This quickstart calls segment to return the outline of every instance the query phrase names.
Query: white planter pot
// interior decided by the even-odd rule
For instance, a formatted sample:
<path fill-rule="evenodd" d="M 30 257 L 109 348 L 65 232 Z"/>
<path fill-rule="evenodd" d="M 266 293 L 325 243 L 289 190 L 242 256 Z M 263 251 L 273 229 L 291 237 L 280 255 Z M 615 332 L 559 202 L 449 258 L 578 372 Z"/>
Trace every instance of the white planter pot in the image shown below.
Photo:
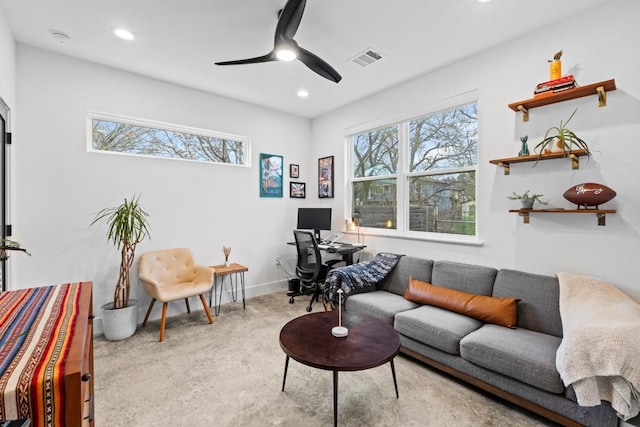
<path fill-rule="evenodd" d="M 135 333 L 137 325 L 138 301 L 130 298 L 128 307 L 117 309 L 113 309 L 113 303 L 106 304 L 101 307 L 103 327 L 105 338 L 112 341 L 125 339 L 131 336 Z"/>

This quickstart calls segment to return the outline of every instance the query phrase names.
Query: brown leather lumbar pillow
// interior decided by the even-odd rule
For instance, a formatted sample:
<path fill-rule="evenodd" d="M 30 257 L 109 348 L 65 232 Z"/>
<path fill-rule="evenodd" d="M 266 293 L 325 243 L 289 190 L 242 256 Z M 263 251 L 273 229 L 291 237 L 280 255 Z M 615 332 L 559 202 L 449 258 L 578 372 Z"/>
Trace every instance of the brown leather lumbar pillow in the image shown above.
<path fill-rule="evenodd" d="M 404 298 L 418 303 L 431 305 L 469 316 L 487 323 L 491 323 L 515 329 L 517 318 L 517 303 L 521 300 L 517 298 L 502 298 L 472 294 L 448 288 L 436 286 L 410 277 L 409 282 Z"/>

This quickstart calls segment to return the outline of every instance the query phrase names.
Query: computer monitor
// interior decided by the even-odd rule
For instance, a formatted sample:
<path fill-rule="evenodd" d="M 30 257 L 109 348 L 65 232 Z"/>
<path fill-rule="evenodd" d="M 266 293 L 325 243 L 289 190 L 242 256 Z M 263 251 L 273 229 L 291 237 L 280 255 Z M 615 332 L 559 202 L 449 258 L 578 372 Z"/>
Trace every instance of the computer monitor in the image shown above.
<path fill-rule="evenodd" d="M 320 242 L 321 238 L 320 234 L 320 230 L 331 230 L 332 221 L 331 223 L 332 208 L 298 208 L 297 229 L 307 230 L 313 230 L 316 241 Z"/>

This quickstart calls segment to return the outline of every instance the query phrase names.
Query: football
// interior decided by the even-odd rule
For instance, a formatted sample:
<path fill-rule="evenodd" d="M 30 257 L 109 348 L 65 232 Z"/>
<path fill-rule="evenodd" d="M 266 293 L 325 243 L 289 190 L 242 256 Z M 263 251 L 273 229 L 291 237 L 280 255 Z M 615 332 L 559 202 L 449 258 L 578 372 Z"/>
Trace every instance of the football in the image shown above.
<path fill-rule="evenodd" d="M 599 205 L 603 204 L 611 200 L 616 196 L 616 192 L 612 189 L 602 184 L 594 183 L 584 183 L 573 186 L 564 192 L 563 197 L 569 201 L 578 205 L 578 209 L 581 207 L 589 207 L 593 206 L 597 209 Z"/>

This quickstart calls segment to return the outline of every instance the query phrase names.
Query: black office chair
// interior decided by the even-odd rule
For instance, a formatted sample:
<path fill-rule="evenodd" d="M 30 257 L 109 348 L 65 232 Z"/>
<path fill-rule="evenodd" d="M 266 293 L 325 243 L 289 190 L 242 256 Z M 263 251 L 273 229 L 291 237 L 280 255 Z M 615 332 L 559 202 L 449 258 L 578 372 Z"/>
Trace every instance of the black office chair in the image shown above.
<path fill-rule="evenodd" d="M 300 282 L 300 289 L 297 291 L 292 291 L 286 294 L 290 297 L 289 303 L 294 303 L 294 296 L 307 295 L 312 295 L 309 304 L 306 309 L 307 312 L 311 312 L 313 303 L 318 300 L 322 286 L 327 275 L 328 270 L 336 263 L 340 262 L 340 260 L 329 260 L 326 264 L 322 262 L 321 252 L 312 233 L 307 231 L 293 230 L 297 251 L 297 257 L 296 274 Z"/>

